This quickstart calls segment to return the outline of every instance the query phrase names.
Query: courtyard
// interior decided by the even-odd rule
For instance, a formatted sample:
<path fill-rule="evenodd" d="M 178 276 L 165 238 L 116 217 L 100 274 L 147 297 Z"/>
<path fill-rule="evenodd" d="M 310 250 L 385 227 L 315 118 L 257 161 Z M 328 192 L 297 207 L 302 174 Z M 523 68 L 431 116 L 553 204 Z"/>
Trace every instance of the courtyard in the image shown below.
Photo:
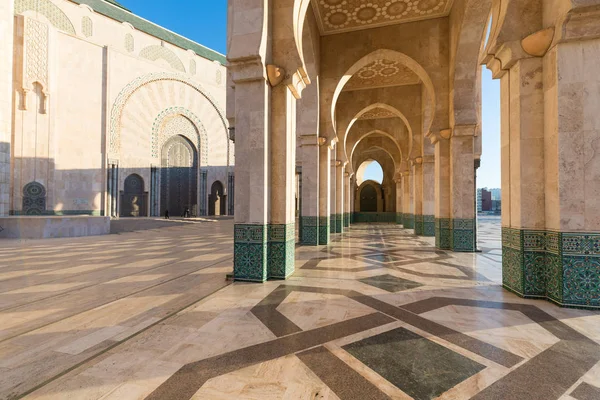
<path fill-rule="evenodd" d="M 139 221 L 129 222 L 141 227 L 110 236 L 38 241 L 5 241 L 0 254 L 0 398 L 42 399 L 471 399 L 598 399 L 600 394 L 600 315 L 596 312 L 558 307 L 546 301 L 523 299 L 501 288 L 502 275 L 499 218 L 481 218 L 478 237 L 481 253 L 454 253 L 435 249 L 433 238 L 418 237 L 394 224 L 355 224 L 343 235 L 334 235 L 330 246 L 296 248 L 296 272 L 287 280 L 257 284 L 226 281 L 233 267 L 233 220 L 173 222 L 159 228 Z"/>

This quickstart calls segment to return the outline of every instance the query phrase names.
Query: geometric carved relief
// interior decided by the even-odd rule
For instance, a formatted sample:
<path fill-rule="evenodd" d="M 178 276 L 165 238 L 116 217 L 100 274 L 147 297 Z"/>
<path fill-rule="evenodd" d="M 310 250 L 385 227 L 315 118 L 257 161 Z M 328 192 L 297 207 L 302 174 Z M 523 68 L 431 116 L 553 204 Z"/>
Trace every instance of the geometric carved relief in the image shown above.
<path fill-rule="evenodd" d="M 14 14 L 19 15 L 30 10 L 43 15 L 57 29 L 68 33 L 72 35 L 76 34 L 73 24 L 60 8 L 48 0 L 16 0 Z"/>
<path fill-rule="evenodd" d="M 152 140 L 152 158 L 159 158 L 159 151 L 165 142 L 175 135 L 181 135 L 188 139 L 191 143 L 195 145 L 200 155 L 200 166 L 207 166 L 208 162 L 208 140 L 206 131 L 203 125 L 199 119 L 195 114 L 183 107 L 172 107 L 165 110 L 158 115 L 153 125 Z"/>
<path fill-rule="evenodd" d="M 315 8 L 321 29 L 324 34 L 336 33 L 418 20 L 441 17 L 448 14 L 452 6 L 453 0 L 371 0 L 367 1 L 359 0 L 315 0 Z"/>
<path fill-rule="evenodd" d="M 398 61 L 379 59 L 367 65 L 354 74 L 344 87 L 345 91 L 384 87 L 419 84 L 421 79 L 410 69 Z"/>
<path fill-rule="evenodd" d="M 394 118 L 398 116 L 386 109 L 382 108 L 375 108 L 361 115 L 359 119 L 362 120 L 380 119 L 387 118 Z"/>
<path fill-rule="evenodd" d="M 84 16 L 82 19 L 82 32 L 85 37 L 89 37 L 93 35 L 93 23 L 90 17 Z"/>
<path fill-rule="evenodd" d="M 229 138 L 228 124 L 225 118 L 225 114 L 211 94 L 204 90 L 201 85 L 188 79 L 180 74 L 175 74 L 164 72 L 159 72 L 138 77 L 127 85 L 119 94 L 115 100 L 111 111 L 109 143 L 109 150 L 112 155 L 116 155 L 120 153 L 121 147 L 121 118 L 125 105 L 130 97 L 139 89 L 144 86 L 153 82 L 164 81 L 174 81 L 182 83 L 194 89 L 209 102 L 218 114 L 223 125 L 223 134 L 226 138 L 227 148 L 228 155 L 231 145 Z M 205 150 L 208 147 L 202 146 Z M 227 165 L 231 165 L 228 160 Z M 190 115 L 182 114 L 188 117 Z M 196 120 L 189 118 L 193 120 L 196 124 Z"/>
<path fill-rule="evenodd" d="M 134 40 L 133 35 L 132 36 L 129 32 L 125 37 L 125 48 L 129 53 L 133 52 L 135 48 L 134 44 Z"/>
<path fill-rule="evenodd" d="M 25 17 L 18 20 L 22 21 L 24 34 L 23 52 L 22 76 L 21 88 L 22 94 L 20 109 L 27 110 L 27 96 L 29 91 L 39 88 L 40 102 L 39 112 L 45 115 L 47 108 L 48 92 L 47 94 L 49 73 L 48 68 L 49 59 L 48 55 L 49 39 L 49 26 L 44 22 Z"/>
<path fill-rule="evenodd" d="M 170 50 L 162 46 L 157 45 L 153 45 L 145 48 L 140 52 L 140 56 L 150 60 L 155 61 L 161 59 L 167 62 L 171 67 L 171 68 L 176 69 L 182 72 L 185 72 L 185 68 L 183 64 L 176 54 Z"/>

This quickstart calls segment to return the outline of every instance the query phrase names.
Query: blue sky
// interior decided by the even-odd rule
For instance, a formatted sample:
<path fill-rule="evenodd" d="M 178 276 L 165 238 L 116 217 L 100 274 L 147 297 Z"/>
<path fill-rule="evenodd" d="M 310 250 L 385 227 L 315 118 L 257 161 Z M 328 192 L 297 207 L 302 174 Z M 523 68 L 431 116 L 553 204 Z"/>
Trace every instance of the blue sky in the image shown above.
<path fill-rule="evenodd" d="M 118 0 L 124 6 L 140 16 L 224 54 L 226 50 L 226 18 L 227 0 L 168 0 L 168 7 L 166 1 L 148 0 Z M 499 81 L 491 79 L 491 73 L 484 67 L 482 80 L 483 92 L 483 108 L 482 112 L 483 126 L 483 151 L 481 167 L 478 172 L 478 187 L 500 187 L 500 96 Z M 365 172 L 368 179 L 376 178 L 378 173 L 374 166 Z"/>

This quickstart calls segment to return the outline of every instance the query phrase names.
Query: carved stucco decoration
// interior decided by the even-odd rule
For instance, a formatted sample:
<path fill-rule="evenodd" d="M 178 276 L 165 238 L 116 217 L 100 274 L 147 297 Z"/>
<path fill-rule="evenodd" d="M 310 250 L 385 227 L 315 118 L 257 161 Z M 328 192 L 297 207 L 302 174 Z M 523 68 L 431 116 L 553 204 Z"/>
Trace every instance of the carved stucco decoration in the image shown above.
<path fill-rule="evenodd" d="M 228 124 L 225 118 L 225 114 L 214 98 L 199 84 L 186 78 L 186 77 L 178 74 L 164 73 L 153 73 L 139 77 L 130 83 L 120 92 L 115 101 L 112 108 L 109 130 L 110 130 L 109 139 L 109 151 L 116 159 L 121 150 L 121 116 L 126 103 L 133 94 L 142 87 L 150 83 L 163 80 L 167 80 L 179 82 L 189 86 L 195 90 L 208 101 L 214 107 L 220 118 L 223 125 L 227 146 L 227 153 L 231 158 L 231 142 L 229 139 Z"/>
<path fill-rule="evenodd" d="M 391 118 L 395 118 L 398 116 L 389 110 L 382 108 L 376 108 L 374 109 L 369 111 L 361 115 L 360 120 L 369 120 L 378 119 Z"/>
<path fill-rule="evenodd" d="M 344 91 L 348 91 L 384 87 L 419 84 L 421 79 L 409 68 L 397 61 L 382 59 L 373 62 L 360 69 L 348 82 L 344 87 Z"/>
<path fill-rule="evenodd" d="M 320 28 L 324 34 L 330 34 L 412 21 L 439 17 L 448 15 L 454 0 L 323 0 L 313 0 L 319 19 Z"/>

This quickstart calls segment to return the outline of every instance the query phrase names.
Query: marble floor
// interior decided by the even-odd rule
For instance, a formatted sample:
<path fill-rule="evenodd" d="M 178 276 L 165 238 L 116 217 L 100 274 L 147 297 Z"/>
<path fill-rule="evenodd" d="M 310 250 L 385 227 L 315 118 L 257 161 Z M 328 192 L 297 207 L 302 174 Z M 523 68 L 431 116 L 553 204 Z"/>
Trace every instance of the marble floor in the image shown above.
<path fill-rule="evenodd" d="M 417 237 L 395 225 L 354 225 L 345 235 L 336 235 L 329 247 L 297 247 L 295 274 L 289 280 L 255 284 L 226 282 L 224 277 L 232 268 L 232 221 L 198 222 L 95 238 L 26 242 L 4 242 L 0 252 L 0 398 L 42 399 L 357 399 L 548 399 L 576 400 L 600 399 L 600 312 L 559 308 L 545 301 L 524 300 L 501 289 L 501 258 L 498 220 L 482 218 L 479 239 L 481 254 L 460 254 L 435 250 L 432 238 Z"/>

